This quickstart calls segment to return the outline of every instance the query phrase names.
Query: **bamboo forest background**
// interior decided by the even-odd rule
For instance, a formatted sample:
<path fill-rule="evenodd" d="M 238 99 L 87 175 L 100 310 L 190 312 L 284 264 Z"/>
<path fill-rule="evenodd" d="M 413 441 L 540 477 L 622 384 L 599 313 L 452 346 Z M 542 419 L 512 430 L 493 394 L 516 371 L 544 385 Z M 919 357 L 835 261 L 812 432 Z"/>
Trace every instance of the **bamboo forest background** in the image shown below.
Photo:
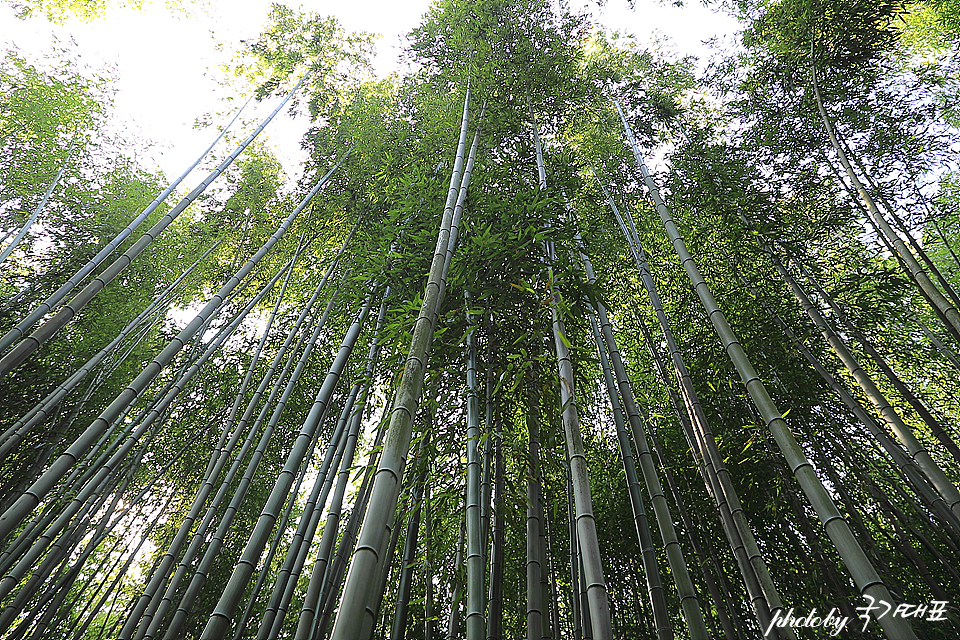
<path fill-rule="evenodd" d="M 302 177 L 288 175 L 258 135 L 270 122 L 224 112 L 191 174 L 205 176 L 192 191 L 138 161 L 140 148 L 111 133 L 111 78 L 78 65 L 68 45 L 43 64 L 7 50 L 0 64 L 0 513 L 0 637 L 7 639 L 439 638 L 824 638 L 829 630 L 777 626 L 788 611 L 849 616 L 843 638 L 957 638 L 960 594 L 960 211 L 960 45 L 960 4 L 955 0 L 730 0 L 719 7 L 742 21 L 738 45 L 706 65 L 598 28 L 588 17 L 544 0 L 438 0 L 408 37 L 410 72 L 378 80 L 369 76 L 370 37 L 346 33 L 335 20 L 275 5 L 260 37 L 239 44 L 231 71 L 237 95 L 311 117 Z M 29 0 L 16 6 L 63 20 L 95 19 L 102 4 Z M 862 621 L 857 608 L 880 601 L 928 606 Z"/>

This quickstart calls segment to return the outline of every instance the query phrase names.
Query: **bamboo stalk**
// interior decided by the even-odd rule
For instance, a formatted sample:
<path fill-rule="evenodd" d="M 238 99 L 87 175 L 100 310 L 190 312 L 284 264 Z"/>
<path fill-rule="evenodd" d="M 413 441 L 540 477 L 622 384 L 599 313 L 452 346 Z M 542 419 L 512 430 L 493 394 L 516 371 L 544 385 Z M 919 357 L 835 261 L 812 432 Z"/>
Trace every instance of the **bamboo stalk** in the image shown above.
<path fill-rule="evenodd" d="M 717 303 L 689 253 L 670 212 L 660 196 L 659 191 L 643 161 L 632 132 L 619 104 L 615 102 L 631 147 L 650 195 L 653 199 L 668 236 L 729 357 L 740 375 L 751 399 L 771 432 L 790 469 L 796 477 L 804 493 L 818 515 L 828 535 L 843 559 L 861 594 L 878 600 L 895 601 L 872 566 L 794 437 L 781 412 L 773 402 Z M 916 637 L 910 625 L 902 618 L 885 617 L 877 620 L 887 637 L 893 640 L 909 640 Z"/>

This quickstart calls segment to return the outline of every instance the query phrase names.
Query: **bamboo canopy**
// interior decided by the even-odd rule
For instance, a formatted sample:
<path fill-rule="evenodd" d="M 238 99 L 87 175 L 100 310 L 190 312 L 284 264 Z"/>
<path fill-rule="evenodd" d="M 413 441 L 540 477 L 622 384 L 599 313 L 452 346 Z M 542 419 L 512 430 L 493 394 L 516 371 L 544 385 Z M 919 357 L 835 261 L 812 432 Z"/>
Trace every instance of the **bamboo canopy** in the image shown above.
<path fill-rule="evenodd" d="M 0 640 L 166 640 L 547 639 L 955 638 L 960 594 L 960 364 L 957 132 L 950 56 L 919 69 L 921 45 L 944 52 L 960 35 L 946 0 L 905 3 L 733 0 L 728 7 L 743 21 L 742 48 L 699 76 L 690 61 L 598 28 L 563 4 L 538 0 L 442 0 L 409 35 L 410 73 L 377 80 L 365 74 L 369 41 L 326 18 L 275 5 L 260 37 L 246 42 L 232 71 L 255 89 L 245 108 L 224 116 L 211 145 L 173 182 L 138 168 L 134 159 L 108 153 L 95 86 L 43 74 L 15 56 L 0 68 L 0 160 L 0 263 Z M 287 176 L 260 137 L 286 108 L 309 117 L 302 176 Z M 205 176 L 188 192 L 181 186 L 201 165 Z"/>

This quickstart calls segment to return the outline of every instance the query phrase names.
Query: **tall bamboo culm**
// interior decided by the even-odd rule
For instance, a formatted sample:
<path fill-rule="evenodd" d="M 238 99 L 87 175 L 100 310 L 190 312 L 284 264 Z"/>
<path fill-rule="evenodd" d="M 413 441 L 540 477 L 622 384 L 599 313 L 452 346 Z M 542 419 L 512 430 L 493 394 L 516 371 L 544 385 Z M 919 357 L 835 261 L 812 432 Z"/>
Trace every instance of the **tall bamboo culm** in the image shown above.
<path fill-rule="evenodd" d="M 741 378 L 751 399 L 768 427 L 785 459 L 819 518 L 825 530 L 842 558 L 862 595 L 889 602 L 896 602 L 866 556 L 794 437 L 781 412 L 772 400 L 741 346 L 689 253 L 669 210 L 660 196 L 658 188 L 644 163 L 632 131 L 619 103 L 615 101 L 628 141 L 638 163 L 645 183 L 669 238 L 728 355 Z M 904 618 L 886 617 L 877 620 L 889 640 L 912 640 L 917 637 Z"/>
<path fill-rule="evenodd" d="M 564 323 L 560 316 L 558 295 L 553 286 L 553 266 L 548 269 L 548 279 L 551 284 L 551 317 L 559 377 L 561 417 L 562 421 L 576 514 L 576 532 L 590 612 L 590 621 L 597 640 L 612 640 L 612 630 L 607 589 L 604 578 L 594 515 L 585 450 L 580 429 L 579 412 L 577 408 L 573 370 Z M 532 127 L 540 191 L 546 192 L 547 186 L 545 166 L 539 132 L 531 109 Z M 548 241 L 544 247 L 551 265 L 555 258 L 553 243 Z"/>
<path fill-rule="evenodd" d="M 465 94 L 459 141 L 449 189 L 420 312 L 416 321 L 406 361 L 391 412 L 391 417 L 368 505 L 340 600 L 340 604 L 331 634 L 332 640 L 355 640 L 363 624 L 370 595 L 368 589 L 382 562 L 379 553 L 397 505 L 404 463 L 410 447 L 413 420 L 421 395 L 428 352 L 433 337 L 445 274 L 446 259 L 455 204 L 462 182 L 470 103 L 469 83 Z"/>

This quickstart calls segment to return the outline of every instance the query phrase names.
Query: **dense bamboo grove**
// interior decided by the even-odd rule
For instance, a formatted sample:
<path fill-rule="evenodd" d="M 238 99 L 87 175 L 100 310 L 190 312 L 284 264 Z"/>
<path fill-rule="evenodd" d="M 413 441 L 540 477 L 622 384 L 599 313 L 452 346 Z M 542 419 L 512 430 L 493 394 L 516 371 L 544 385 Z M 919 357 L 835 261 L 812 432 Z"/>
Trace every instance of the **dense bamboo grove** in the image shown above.
<path fill-rule="evenodd" d="M 135 151 L 104 134 L 110 115 L 109 82 L 66 65 L 56 73 L 8 52 L 0 69 L 0 297 L 0 639 L 27 639 L 546 639 L 955 638 L 960 632 L 960 310 L 958 128 L 960 9 L 955 1 L 732 0 L 726 7 L 742 20 L 741 44 L 696 75 L 692 61 L 604 32 L 562 6 L 539 0 L 438 0 L 409 37 L 410 74 L 378 81 L 365 74 L 368 40 L 326 19 L 276 5 L 259 40 L 244 43 L 235 71 L 256 87 L 262 120 L 226 113 L 197 161 L 172 183 L 137 166 Z M 258 138 L 291 103 L 311 117 L 302 177 L 294 184 Z"/>

